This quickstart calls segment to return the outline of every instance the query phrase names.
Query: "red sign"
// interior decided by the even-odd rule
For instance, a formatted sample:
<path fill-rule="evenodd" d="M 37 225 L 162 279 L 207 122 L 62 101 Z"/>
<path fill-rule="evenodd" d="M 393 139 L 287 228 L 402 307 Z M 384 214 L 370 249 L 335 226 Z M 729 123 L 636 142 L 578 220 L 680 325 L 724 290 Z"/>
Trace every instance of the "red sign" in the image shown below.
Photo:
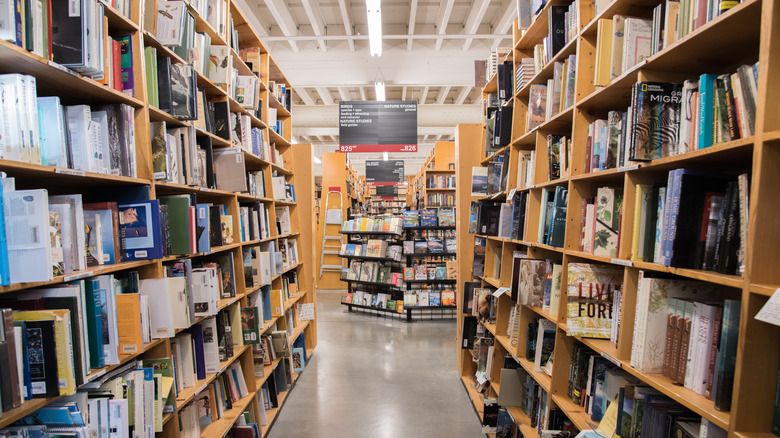
<path fill-rule="evenodd" d="M 417 152 L 417 144 L 387 144 L 383 145 L 339 145 L 339 152 L 344 153 L 356 153 L 387 152 Z"/>

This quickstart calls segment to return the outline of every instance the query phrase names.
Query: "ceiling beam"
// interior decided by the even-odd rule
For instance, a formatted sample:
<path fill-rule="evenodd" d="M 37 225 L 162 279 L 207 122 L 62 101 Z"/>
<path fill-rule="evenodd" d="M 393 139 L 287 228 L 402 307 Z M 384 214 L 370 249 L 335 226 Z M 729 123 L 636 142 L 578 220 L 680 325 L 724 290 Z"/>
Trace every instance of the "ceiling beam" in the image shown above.
<path fill-rule="evenodd" d="M 256 13 L 254 13 L 254 10 L 248 5 L 246 0 L 234 0 L 238 6 L 241 11 L 252 11 L 245 16 L 252 29 L 261 37 L 265 37 L 269 36 L 268 30 L 259 20 Z"/>
<path fill-rule="evenodd" d="M 473 3 L 463 29 L 464 33 L 469 34 L 476 34 L 490 3 L 490 0 L 478 0 Z M 474 39 L 467 39 L 464 43 L 463 50 L 468 50 Z"/>
<path fill-rule="evenodd" d="M 454 3 L 454 0 L 441 0 L 441 5 L 439 15 L 436 22 L 437 28 L 437 33 L 440 35 L 444 35 L 446 32 L 447 24 L 449 23 L 450 17 Z M 437 38 L 435 45 L 435 50 L 439 51 L 443 42 L 443 38 Z"/>
<path fill-rule="evenodd" d="M 351 100 L 349 96 L 349 90 L 346 89 L 346 87 L 338 87 L 338 91 L 341 99 L 343 101 L 349 101 Z"/>
<path fill-rule="evenodd" d="M 472 88 L 471 86 L 465 86 L 463 87 L 462 87 L 460 92 L 456 98 L 455 100 L 455 104 L 460 105 L 462 105 L 470 93 Z"/>
<path fill-rule="evenodd" d="M 320 98 L 325 105 L 333 105 L 334 103 L 333 99 L 329 91 L 326 87 L 316 87 L 317 92 L 320 96 Z"/>
<path fill-rule="evenodd" d="M 410 36 L 407 41 L 407 51 L 412 51 L 413 41 L 411 37 L 414 34 L 416 18 L 417 6 L 418 0 L 411 0 L 409 21 L 408 26 L 408 35 Z"/>
<path fill-rule="evenodd" d="M 516 0 L 509 0 L 504 5 L 504 13 L 493 26 L 494 32 L 498 35 L 502 35 L 510 31 L 514 20 L 517 15 Z M 499 37 L 494 40 L 492 49 L 494 49 L 507 37 Z"/>
<path fill-rule="evenodd" d="M 448 95 L 451 88 L 450 86 L 445 86 L 440 89 L 438 97 L 436 103 L 438 104 L 442 104 L 446 102 L 447 95 Z"/>
<path fill-rule="evenodd" d="M 347 7 L 346 0 L 338 0 L 339 6 L 346 35 L 351 37 L 352 33 L 352 27 L 351 20 L 349 16 L 349 11 Z M 354 52 L 355 48 L 354 40 L 348 39 L 348 44 L 351 51 Z M 368 38 L 367 34 L 365 38 Z"/>
<path fill-rule="evenodd" d="M 304 103 L 306 105 L 314 105 L 315 103 L 310 94 L 306 91 L 304 87 L 297 87 L 293 89 L 298 95 Z"/>
<path fill-rule="evenodd" d="M 297 24 L 290 13 L 284 0 L 265 0 L 266 5 L 285 36 L 291 37 L 297 34 Z M 299 52 L 299 48 L 297 42 L 293 40 L 289 40 L 289 44 L 294 52 Z"/>
<path fill-rule="evenodd" d="M 315 35 L 320 36 L 324 35 L 326 32 L 324 21 L 319 13 L 319 7 L 318 0 L 301 0 L 303 7 L 310 22 Z M 320 47 L 323 52 L 327 52 L 327 44 L 325 40 L 319 39 L 318 42 Z"/>
<path fill-rule="evenodd" d="M 421 105 L 426 103 L 429 86 L 425 86 L 422 91 L 420 101 L 417 103 L 421 104 Z"/>

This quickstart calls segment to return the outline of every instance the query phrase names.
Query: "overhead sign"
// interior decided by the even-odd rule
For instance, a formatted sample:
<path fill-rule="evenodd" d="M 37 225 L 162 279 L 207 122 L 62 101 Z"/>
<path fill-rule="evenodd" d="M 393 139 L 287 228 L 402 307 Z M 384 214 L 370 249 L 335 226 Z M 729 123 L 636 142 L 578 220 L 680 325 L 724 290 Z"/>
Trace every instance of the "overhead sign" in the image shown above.
<path fill-rule="evenodd" d="M 381 160 L 367 160 L 365 165 L 366 171 L 366 185 L 370 186 L 393 185 L 401 185 L 404 181 L 404 160 L 398 160 L 387 161 Z"/>
<path fill-rule="evenodd" d="M 339 105 L 339 152 L 348 153 L 371 152 L 417 152 L 417 101 L 341 101 Z"/>
<path fill-rule="evenodd" d="M 376 197 L 380 199 L 395 199 L 398 195 L 398 186 L 383 185 L 385 186 L 380 186 L 376 187 Z"/>

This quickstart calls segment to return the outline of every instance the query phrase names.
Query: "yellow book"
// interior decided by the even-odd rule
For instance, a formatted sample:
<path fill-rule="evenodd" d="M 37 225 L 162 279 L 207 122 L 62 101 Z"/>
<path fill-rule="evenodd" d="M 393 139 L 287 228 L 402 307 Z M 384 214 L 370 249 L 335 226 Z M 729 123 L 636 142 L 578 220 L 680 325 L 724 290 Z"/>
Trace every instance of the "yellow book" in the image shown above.
<path fill-rule="evenodd" d="M 603 86 L 610 82 L 611 51 L 612 45 L 613 27 L 613 23 L 612 19 L 599 19 L 597 27 L 597 44 L 594 83 L 595 86 Z"/>
<path fill-rule="evenodd" d="M 70 316 L 70 311 L 62 309 L 52 310 L 26 311 L 14 312 L 14 321 L 54 321 L 55 340 L 57 355 L 57 363 L 60 391 L 60 395 L 74 395 L 76 390 L 73 349 Z"/>
<path fill-rule="evenodd" d="M 244 345 L 243 341 L 243 337 L 241 327 L 240 305 L 233 305 L 228 308 L 231 331 L 233 339 L 234 351 Z"/>
<path fill-rule="evenodd" d="M 140 294 L 116 294 L 117 320 L 118 336 L 119 346 L 119 355 L 140 353 L 144 351 L 143 337 L 141 325 Z"/>
<path fill-rule="evenodd" d="M 396 301 L 396 307 L 397 313 L 403 313 L 403 308 L 404 304 L 403 300 L 400 300 Z"/>
<path fill-rule="evenodd" d="M 569 62 L 568 57 L 563 63 L 560 81 L 559 94 L 558 103 L 559 101 L 559 108 L 557 108 L 557 112 L 563 112 L 566 108 L 566 93 L 568 81 L 567 79 L 568 75 L 569 67 Z"/>

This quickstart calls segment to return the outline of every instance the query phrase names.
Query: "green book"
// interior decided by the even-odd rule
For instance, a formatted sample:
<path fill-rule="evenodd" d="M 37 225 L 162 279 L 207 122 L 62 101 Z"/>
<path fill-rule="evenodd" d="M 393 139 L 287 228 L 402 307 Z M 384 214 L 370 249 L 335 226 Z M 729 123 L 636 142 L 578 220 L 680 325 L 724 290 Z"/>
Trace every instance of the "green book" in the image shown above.
<path fill-rule="evenodd" d="M 190 228 L 190 210 L 191 204 L 189 195 L 177 195 L 179 196 L 160 197 L 160 204 L 168 206 L 168 218 L 171 249 L 171 254 L 185 255 L 192 253 L 192 246 Z"/>

